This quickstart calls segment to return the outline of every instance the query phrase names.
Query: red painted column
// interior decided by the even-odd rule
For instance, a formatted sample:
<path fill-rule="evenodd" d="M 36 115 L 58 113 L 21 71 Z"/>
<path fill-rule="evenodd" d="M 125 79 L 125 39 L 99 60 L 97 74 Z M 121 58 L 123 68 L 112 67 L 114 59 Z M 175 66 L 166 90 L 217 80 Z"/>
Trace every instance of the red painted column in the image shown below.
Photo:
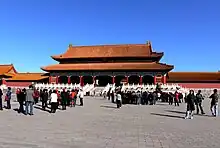
<path fill-rule="evenodd" d="M 6 85 L 6 81 L 3 77 L 2 80 L 2 84 Z"/>
<path fill-rule="evenodd" d="M 128 82 L 129 84 L 129 76 L 125 76 L 127 84 Z"/>
<path fill-rule="evenodd" d="M 163 84 L 166 84 L 166 75 L 164 75 L 163 78 Z"/>
<path fill-rule="evenodd" d="M 52 76 L 49 76 L 49 84 L 53 83 L 52 82 Z"/>
<path fill-rule="evenodd" d="M 154 76 L 154 84 L 157 84 L 156 76 Z"/>
<path fill-rule="evenodd" d="M 93 78 L 93 84 L 95 84 L 96 78 L 96 76 L 91 77 Z"/>
<path fill-rule="evenodd" d="M 71 76 L 68 76 L 68 84 L 71 84 Z"/>
<path fill-rule="evenodd" d="M 56 76 L 56 84 L 60 83 L 59 82 L 59 76 Z"/>
<path fill-rule="evenodd" d="M 84 87 L 82 86 L 84 86 L 83 76 L 80 76 L 80 86 Z"/>
<path fill-rule="evenodd" d="M 112 84 L 116 83 L 115 82 L 115 76 L 112 76 Z"/>
<path fill-rule="evenodd" d="M 140 75 L 140 79 L 139 82 L 141 86 L 143 82 L 143 77 L 141 76 Z"/>

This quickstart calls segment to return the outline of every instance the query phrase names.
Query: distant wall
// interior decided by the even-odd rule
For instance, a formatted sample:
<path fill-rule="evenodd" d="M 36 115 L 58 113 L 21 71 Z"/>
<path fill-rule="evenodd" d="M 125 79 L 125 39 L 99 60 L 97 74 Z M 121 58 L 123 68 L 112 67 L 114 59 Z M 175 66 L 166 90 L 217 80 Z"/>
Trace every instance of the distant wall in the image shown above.
<path fill-rule="evenodd" d="M 9 87 L 27 87 L 33 83 L 29 81 L 27 82 L 6 82 L 6 85 Z"/>
<path fill-rule="evenodd" d="M 190 88 L 196 88 L 194 89 L 199 88 L 213 88 L 220 89 L 220 83 L 169 83 L 172 84 L 177 84 L 183 87 Z"/>

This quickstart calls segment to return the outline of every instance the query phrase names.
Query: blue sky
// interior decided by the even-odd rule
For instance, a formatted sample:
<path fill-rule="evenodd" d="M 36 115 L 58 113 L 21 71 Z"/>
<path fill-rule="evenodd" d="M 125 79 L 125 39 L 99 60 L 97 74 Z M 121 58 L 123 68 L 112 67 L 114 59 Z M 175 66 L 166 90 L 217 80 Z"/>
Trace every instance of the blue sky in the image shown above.
<path fill-rule="evenodd" d="M 1 53 L 0 62 L 2 64 L 13 63 L 18 71 L 25 72 L 39 72 L 41 66 L 45 66 L 57 63 L 49 57 L 51 56 L 65 52 L 69 44 L 78 45 L 84 45 L 138 43 L 146 43 L 147 39 L 151 41 L 155 51 L 162 51 L 166 53 L 161 61 L 169 64 L 173 64 L 175 67 L 174 71 L 219 71 L 220 59 L 220 0 L 123 0 L 0 0 L 0 49 Z"/>

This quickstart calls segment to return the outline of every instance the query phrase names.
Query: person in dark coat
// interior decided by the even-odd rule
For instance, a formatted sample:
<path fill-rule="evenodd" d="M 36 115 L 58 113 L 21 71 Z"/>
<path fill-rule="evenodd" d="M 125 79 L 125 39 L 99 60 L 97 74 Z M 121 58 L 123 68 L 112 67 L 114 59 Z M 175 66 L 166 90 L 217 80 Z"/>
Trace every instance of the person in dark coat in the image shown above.
<path fill-rule="evenodd" d="M 153 105 L 156 105 L 157 98 L 157 94 L 155 90 L 152 94 Z"/>
<path fill-rule="evenodd" d="M 3 92 L 2 91 L 0 87 L 0 110 L 3 110 L 2 101 Z"/>
<path fill-rule="evenodd" d="M 6 95 L 5 100 L 7 103 L 6 109 L 11 109 L 11 96 L 12 92 L 11 91 L 11 87 L 8 87 L 8 89 Z"/>
<path fill-rule="evenodd" d="M 47 89 L 44 89 L 41 95 L 42 103 L 42 107 L 44 111 L 46 109 L 49 96 L 48 91 L 47 93 Z"/>
<path fill-rule="evenodd" d="M 186 114 L 185 119 L 193 119 L 193 112 L 195 109 L 195 105 L 194 105 L 196 97 L 195 98 L 194 92 L 195 91 L 191 90 L 190 91 L 186 98 L 187 107 L 187 111 Z"/>
<path fill-rule="evenodd" d="M 146 90 L 145 90 L 142 95 L 142 105 L 148 105 L 148 94 Z"/>
<path fill-rule="evenodd" d="M 168 97 L 169 106 L 170 105 L 174 104 L 173 103 L 174 98 L 174 94 L 171 92 L 169 92 Z"/>
<path fill-rule="evenodd" d="M 61 102 L 62 110 L 66 110 L 67 103 L 68 99 L 68 95 L 69 95 L 67 91 L 64 89 L 63 90 L 61 93 Z"/>
<path fill-rule="evenodd" d="M 196 95 L 195 105 L 196 105 L 197 114 L 199 114 L 199 109 L 201 112 L 201 114 L 205 114 L 203 110 L 202 103 L 202 102 L 204 99 L 201 93 L 201 90 L 198 90 L 198 93 Z"/>
<path fill-rule="evenodd" d="M 26 91 L 25 87 L 22 91 L 21 89 L 20 92 L 18 90 L 17 95 L 17 99 L 19 103 L 19 108 L 18 113 L 24 113 L 24 103 L 26 96 Z"/>
<path fill-rule="evenodd" d="M 213 91 L 214 93 L 208 98 L 211 98 L 211 105 L 210 110 L 211 108 L 212 115 L 217 117 L 218 115 L 218 102 L 219 96 L 217 92 L 217 89 L 213 89 L 215 90 Z"/>

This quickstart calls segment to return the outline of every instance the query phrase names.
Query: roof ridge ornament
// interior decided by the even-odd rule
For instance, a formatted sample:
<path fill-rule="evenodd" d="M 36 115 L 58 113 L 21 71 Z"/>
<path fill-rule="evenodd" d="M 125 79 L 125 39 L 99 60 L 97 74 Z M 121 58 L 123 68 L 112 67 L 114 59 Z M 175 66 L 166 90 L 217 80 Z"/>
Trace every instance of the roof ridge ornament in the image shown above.
<path fill-rule="evenodd" d="M 69 44 L 69 47 L 73 47 L 73 45 L 71 44 Z"/>
<path fill-rule="evenodd" d="M 151 41 L 147 41 L 146 44 L 149 46 L 151 46 Z"/>
<path fill-rule="evenodd" d="M 152 52 L 152 48 L 151 41 L 147 41 L 146 45 L 147 43 L 147 46 L 151 47 L 150 48 L 151 54 Z"/>

